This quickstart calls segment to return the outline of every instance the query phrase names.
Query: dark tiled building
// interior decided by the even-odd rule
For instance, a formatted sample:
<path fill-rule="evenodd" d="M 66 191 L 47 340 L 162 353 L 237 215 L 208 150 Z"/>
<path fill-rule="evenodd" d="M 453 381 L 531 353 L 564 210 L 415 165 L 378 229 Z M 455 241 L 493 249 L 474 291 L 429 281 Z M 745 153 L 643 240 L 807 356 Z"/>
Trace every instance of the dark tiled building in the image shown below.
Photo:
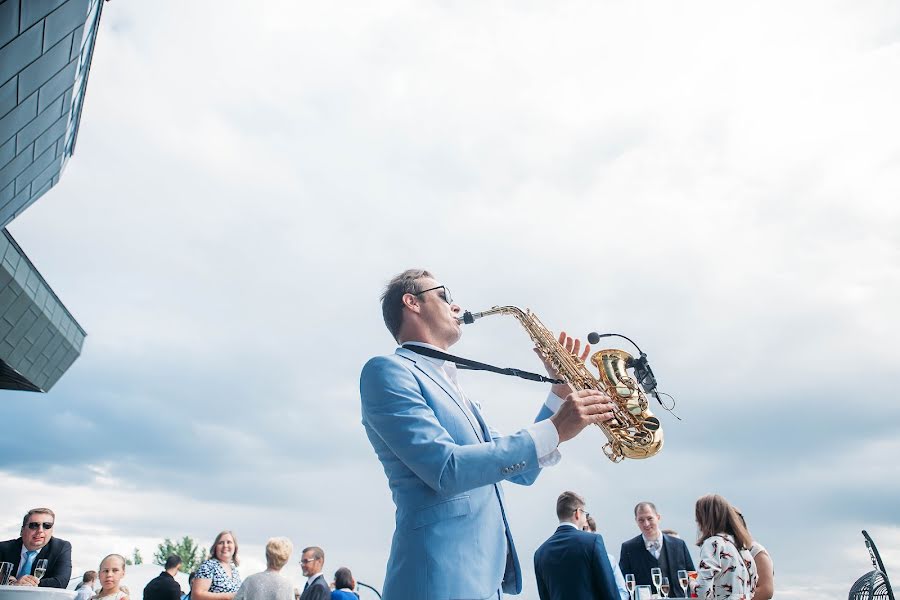
<path fill-rule="evenodd" d="M 104 0 L 0 0 L 0 227 L 4 228 L 0 237 L 0 388 L 45 391 L 50 389 L 80 354 L 85 334 L 5 228 L 16 217 L 58 182 L 66 162 L 74 151 L 95 40 Z"/>

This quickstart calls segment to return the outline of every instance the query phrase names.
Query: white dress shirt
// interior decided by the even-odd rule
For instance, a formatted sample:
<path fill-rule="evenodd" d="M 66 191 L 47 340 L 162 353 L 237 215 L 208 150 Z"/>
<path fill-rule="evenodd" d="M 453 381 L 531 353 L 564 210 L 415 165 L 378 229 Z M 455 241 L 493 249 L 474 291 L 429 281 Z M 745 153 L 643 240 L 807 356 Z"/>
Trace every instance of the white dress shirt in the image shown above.
<path fill-rule="evenodd" d="M 658 560 L 661 554 L 662 547 L 664 540 L 662 533 L 656 540 L 650 540 L 642 533 L 642 537 L 644 542 L 645 548 Z M 651 543 L 655 542 L 655 548 L 651 548 Z"/>

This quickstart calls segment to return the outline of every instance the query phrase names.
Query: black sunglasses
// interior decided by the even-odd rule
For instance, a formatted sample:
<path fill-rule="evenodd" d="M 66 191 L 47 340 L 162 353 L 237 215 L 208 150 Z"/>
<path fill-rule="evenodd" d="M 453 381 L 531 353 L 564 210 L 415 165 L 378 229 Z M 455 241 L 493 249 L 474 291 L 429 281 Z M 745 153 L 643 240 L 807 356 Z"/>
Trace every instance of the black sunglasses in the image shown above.
<path fill-rule="evenodd" d="M 54 522 L 42 522 L 44 523 L 36 522 L 29 522 L 27 525 L 28 529 L 33 530 L 38 530 L 42 525 L 44 530 L 49 530 L 54 526 Z"/>
<path fill-rule="evenodd" d="M 445 285 L 440 285 L 412 294 L 418 296 L 433 290 L 442 290 L 442 293 L 438 295 L 448 304 L 452 304 L 452 297 L 449 289 Z"/>

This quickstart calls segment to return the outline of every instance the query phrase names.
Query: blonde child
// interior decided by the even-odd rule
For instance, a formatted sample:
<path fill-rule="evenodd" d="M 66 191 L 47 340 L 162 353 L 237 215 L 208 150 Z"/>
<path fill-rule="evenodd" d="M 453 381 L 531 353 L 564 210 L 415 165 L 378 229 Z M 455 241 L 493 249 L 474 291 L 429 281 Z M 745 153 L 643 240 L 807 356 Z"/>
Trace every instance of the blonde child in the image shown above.
<path fill-rule="evenodd" d="M 125 558 L 118 554 L 110 554 L 103 559 L 98 570 L 98 578 L 100 582 L 101 589 L 94 598 L 97 600 L 129 600 L 127 593 L 121 590 L 120 583 L 125 574 Z"/>

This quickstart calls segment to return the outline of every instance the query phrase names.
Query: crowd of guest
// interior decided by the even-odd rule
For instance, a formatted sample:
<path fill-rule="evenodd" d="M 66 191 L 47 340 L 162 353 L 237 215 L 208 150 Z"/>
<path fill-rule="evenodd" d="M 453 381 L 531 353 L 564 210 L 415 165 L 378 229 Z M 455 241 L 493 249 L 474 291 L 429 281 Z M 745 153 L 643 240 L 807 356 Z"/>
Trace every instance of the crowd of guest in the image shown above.
<path fill-rule="evenodd" d="M 335 572 L 333 581 L 329 583 L 324 575 L 325 554 L 321 547 L 314 546 L 303 548 L 299 562 L 306 582 L 302 591 L 295 588 L 292 581 L 280 573 L 293 553 L 293 545 L 289 539 L 282 537 L 269 539 L 265 548 L 266 570 L 242 579 L 239 570 L 240 561 L 238 541 L 233 532 L 226 530 L 217 535 L 209 551 L 209 556 L 189 578 L 189 591 L 185 595 L 175 578 L 184 562 L 178 555 L 171 555 L 165 561 L 163 571 L 145 586 L 142 596 L 143 600 L 357 600 L 357 584 L 348 568 L 342 567 Z M 28 511 L 24 518 L 19 539 L 0 542 L 0 563 L 6 570 L 1 572 L 0 585 L 33 586 L 64 589 L 68 587 L 72 570 L 72 544 L 53 535 L 56 517 L 50 508 L 38 508 Z M 126 571 L 127 560 L 119 554 L 110 554 L 102 560 L 97 571 L 86 571 L 76 589 L 76 600 L 131 600 L 129 591 L 121 583 Z"/>
<path fill-rule="evenodd" d="M 587 512 L 584 498 L 569 490 L 558 497 L 556 507 L 559 528 L 534 554 L 534 567 L 540 600 L 575 600 L 580 599 L 637 600 L 642 587 L 656 587 L 656 597 L 684 597 L 690 593 L 707 600 L 769 600 L 774 594 L 774 572 L 772 560 L 765 548 L 752 538 L 742 513 L 720 495 L 707 495 L 696 500 L 695 511 L 700 552 L 696 571 L 685 541 L 672 530 L 659 529 L 661 517 L 654 503 L 645 500 L 634 507 L 634 520 L 641 533 L 621 544 L 618 560 L 608 551 L 594 517 Z M 150 581 L 143 590 L 143 600 L 358 600 L 357 583 L 348 567 L 339 567 L 330 583 L 324 574 L 325 552 L 317 545 L 303 548 L 299 562 L 306 582 L 302 592 L 281 572 L 293 553 L 293 543 L 285 537 L 271 538 L 265 546 L 266 571 L 241 579 L 238 540 L 232 531 L 224 530 L 216 536 L 207 558 L 189 578 L 189 591 L 185 595 L 175 578 L 182 566 L 182 558 L 169 555 L 159 576 Z M 35 508 L 25 514 L 19 539 L 0 542 L 0 565 L 6 565 L 8 585 L 66 588 L 72 572 L 71 543 L 54 536 L 55 514 L 49 508 Z M 76 589 L 76 600 L 132 600 L 121 582 L 126 572 L 126 558 L 112 553 L 102 560 L 97 571 L 86 571 Z"/>
<path fill-rule="evenodd" d="M 558 497 L 556 507 L 559 526 L 552 536 L 539 547 L 534 556 L 534 566 L 540 600 L 630 600 L 645 597 L 684 597 L 688 595 L 709 600 L 770 600 L 774 593 L 774 572 L 772 560 L 765 548 L 751 537 L 742 513 L 720 495 L 706 495 L 697 500 L 695 508 L 700 556 L 696 571 L 685 542 L 673 530 L 659 530 L 660 516 L 653 502 L 639 502 L 634 509 L 634 517 L 641 534 L 622 543 L 618 561 L 607 550 L 602 537 L 597 531 L 596 521 L 586 510 L 585 500 L 578 494 L 568 491 Z"/>

